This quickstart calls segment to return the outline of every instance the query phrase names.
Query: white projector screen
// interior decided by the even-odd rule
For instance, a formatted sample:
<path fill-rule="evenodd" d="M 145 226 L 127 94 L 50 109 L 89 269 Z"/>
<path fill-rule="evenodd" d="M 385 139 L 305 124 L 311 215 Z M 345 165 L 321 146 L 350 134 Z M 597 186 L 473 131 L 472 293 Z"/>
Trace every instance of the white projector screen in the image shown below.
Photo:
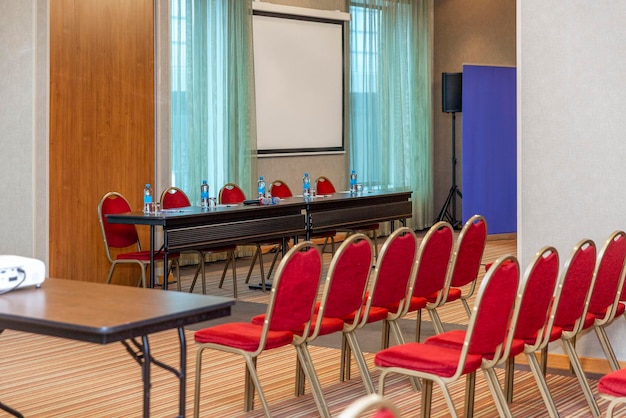
<path fill-rule="evenodd" d="M 344 152 L 344 108 L 343 27 L 344 21 L 274 13 L 255 10 L 253 18 L 253 34 L 257 132 L 257 151 L 259 155 L 320 152 Z"/>

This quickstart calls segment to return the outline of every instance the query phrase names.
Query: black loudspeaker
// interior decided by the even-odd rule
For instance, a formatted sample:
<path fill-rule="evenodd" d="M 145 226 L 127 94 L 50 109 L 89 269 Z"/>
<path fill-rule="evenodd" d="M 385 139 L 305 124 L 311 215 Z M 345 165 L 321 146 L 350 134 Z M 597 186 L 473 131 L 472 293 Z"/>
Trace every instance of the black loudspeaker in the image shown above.
<path fill-rule="evenodd" d="M 442 75 L 442 111 L 452 113 L 462 111 L 462 73 L 444 73 Z"/>

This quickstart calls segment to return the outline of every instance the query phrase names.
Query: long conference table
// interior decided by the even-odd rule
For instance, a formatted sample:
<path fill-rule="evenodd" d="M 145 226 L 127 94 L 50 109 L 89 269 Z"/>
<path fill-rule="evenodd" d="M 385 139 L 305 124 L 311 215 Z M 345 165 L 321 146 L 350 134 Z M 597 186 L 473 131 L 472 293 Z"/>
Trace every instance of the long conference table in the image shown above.
<path fill-rule="evenodd" d="M 143 384 L 143 417 L 149 417 L 150 411 L 151 364 L 154 364 L 174 374 L 179 381 L 179 406 L 178 417 L 185 417 L 186 395 L 186 342 L 183 326 L 230 315 L 234 299 L 215 296 L 199 295 L 177 292 L 163 292 L 154 290 L 89 282 L 57 279 L 47 279 L 39 289 L 34 287 L 15 290 L 0 296 L 0 332 L 7 329 L 100 344 L 121 342 L 134 359 L 141 365 Z M 171 329 L 177 329 L 180 348 L 180 364 L 178 368 L 160 362 L 151 355 L 148 335 Z M 21 418 L 20 412 L 0 402 L 0 409 Z M 8 353 L 9 357 L 20 353 Z"/>
<path fill-rule="evenodd" d="M 297 241 L 298 236 L 303 236 L 308 240 L 312 234 L 367 224 L 398 220 L 403 222 L 412 216 L 411 191 L 403 190 L 379 190 L 365 191 L 355 194 L 344 192 L 307 198 L 296 196 L 284 199 L 274 205 L 217 205 L 207 210 L 196 207 L 186 207 L 173 210 L 163 210 L 155 214 L 145 214 L 140 211 L 106 215 L 109 223 L 144 225 L 150 226 L 150 241 L 151 257 L 149 286 L 154 287 L 156 283 L 154 256 L 160 251 L 164 252 L 163 277 L 168 277 L 167 256 L 169 252 L 204 248 L 281 238 L 285 239 L 292 238 Z M 157 228 L 161 228 L 163 235 L 163 245 L 157 249 Z M 167 290 L 167 280 L 163 280 L 163 288 Z"/>

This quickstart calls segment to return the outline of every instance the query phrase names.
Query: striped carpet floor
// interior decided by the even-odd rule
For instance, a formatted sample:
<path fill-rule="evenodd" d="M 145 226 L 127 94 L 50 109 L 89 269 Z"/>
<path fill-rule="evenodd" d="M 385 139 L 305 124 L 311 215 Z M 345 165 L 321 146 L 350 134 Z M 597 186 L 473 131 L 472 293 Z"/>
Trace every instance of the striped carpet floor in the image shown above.
<path fill-rule="evenodd" d="M 129 356 L 121 344 L 99 345 L 9 331 L 5 331 L 0 337 L 3 352 L 13 354 L 3 356 L 0 362 L 0 401 L 18 410 L 27 417 L 140 417 L 142 413 L 142 388 L 140 368 Z M 243 361 L 239 356 L 215 351 L 206 351 L 202 379 L 203 384 L 200 411 L 202 417 L 263 417 L 263 412 L 257 398 L 254 412 L 243 413 Z M 293 393 L 295 351 L 290 347 L 267 351 L 259 358 L 258 367 L 260 377 L 273 417 L 318 417 L 315 404 L 308 388 L 305 396 L 296 398 Z M 338 381 L 339 349 L 311 347 L 311 352 L 331 413 L 337 416 L 351 401 L 366 394 L 355 366 L 352 379 L 345 382 Z M 575 378 L 562 375 L 549 375 L 548 382 L 562 417 L 586 417 L 590 415 Z M 151 413 L 153 417 L 171 417 L 177 414 L 178 388 L 173 376 L 154 366 L 151 371 L 153 379 Z M 515 374 L 515 400 L 511 407 L 514 417 L 542 417 L 546 415 L 539 393 L 529 372 L 517 370 Z M 400 409 L 403 417 L 418 417 L 421 400 L 419 393 L 413 392 L 407 380 L 391 376 L 387 381 L 386 394 Z M 170 364 L 177 364 L 178 344 L 176 334 L 168 331 L 154 335 L 151 339 L 152 352 L 157 358 Z M 475 413 L 475 417 L 496 417 L 497 413 L 483 376 L 478 374 Z M 190 343 L 187 388 L 187 414 L 191 417 L 193 404 L 193 384 L 195 376 L 195 347 Z M 439 390 L 435 387 L 433 395 L 433 417 L 445 417 L 449 414 Z M 464 379 L 449 386 L 459 414 L 463 405 Z M 366 354 L 376 384 L 378 376 L 372 365 L 373 354 Z M 598 400 L 602 411 L 606 408 L 606 401 Z M 188 332 L 188 340 L 192 342 L 192 333 Z M 597 383 L 590 381 L 594 391 Z"/>
<path fill-rule="evenodd" d="M 0 336 L 0 346 L 7 355 L 0 357 L 0 401 L 20 411 L 26 417 L 140 417 L 142 413 L 142 387 L 140 367 L 127 353 L 121 344 L 98 345 L 5 330 Z M 243 413 L 243 390 L 244 362 L 236 355 L 207 350 L 204 355 L 200 417 L 263 417 L 264 413 L 257 398 L 254 412 Z M 295 398 L 293 380 L 296 359 L 295 351 L 290 347 L 267 351 L 259 358 L 258 370 L 273 417 L 318 417 L 316 406 L 308 388 L 305 396 Z M 338 375 L 340 349 L 314 346 L 310 349 L 331 413 L 335 416 L 354 400 L 366 394 L 354 363 L 351 381 L 339 382 Z M 588 417 L 590 413 L 575 378 L 565 373 L 549 374 L 548 382 L 562 417 Z M 153 366 L 151 417 L 173 417 L 178 412 L 178 387 L 173 375 Z M 515 402 L 510 406 L 515 417 L 543 417 L 547 415 L 531 374 L 522 367 L 515 371 Z M 418 417 L 421 401 L 419 393 L 413 392 L 407 380 L 392 376 L 387 381 L 386 396 L 400 408 L 403 417 Z M 151 336 L 151 351 L 157 359 L 173 365 L 178 364 L 178 339 L 174 330 Z M 242 257 L 237 264 L 239 300 L 262 304 L 267 302 L 267 294 L 257 290 L 250 290 L 244 282 L 250 260 Z M 494 417 L 498 415 L 483 376 L 478 374 L 475 410 L 475 417 Z M 188 416 L 192 416 L 195 369 L 195 352 L 192 331 L 186 331 L 189 343 L 186 411 Z M 209 269 L 207 284 L 209 294 L 232 296 L 232 282 L 229 276 L 222 290 L 216 287 L 224 264 L 216 261 Z M 504 254 L 515 254 L 515 240 L 488 241 L 483 263 L 491 262 Z M 467 324 L 467 318 L 460 304 L 451 304 L 442 309 L 440 314 L 445 324 Z M 435 387 L 433 395 L 432 417 L 447 417 L 449 413 L 439 389 Z M 464 379 L 449 386 L 459 414 L 463 408 L 464 384 Z M 183 271 L 182 289 L 188 292 L 194 267 L 185 267 Z M 365 353 L 376 385 L 379 373 L 373 368 L 373 353 Z M 607 403 L 596 395 L 601 409 L 605 411 Z M 259 282 L 258 266 L 251 282 Z M 328 266 L 331 256 L 325 253 L 324 260 Z M 201 286 L 198 282 L 193 293 L 200 293 Z M 589 380 L 594 392 L 597 381 Z M 0 410 L 0 417 L 9 416 Z"/>

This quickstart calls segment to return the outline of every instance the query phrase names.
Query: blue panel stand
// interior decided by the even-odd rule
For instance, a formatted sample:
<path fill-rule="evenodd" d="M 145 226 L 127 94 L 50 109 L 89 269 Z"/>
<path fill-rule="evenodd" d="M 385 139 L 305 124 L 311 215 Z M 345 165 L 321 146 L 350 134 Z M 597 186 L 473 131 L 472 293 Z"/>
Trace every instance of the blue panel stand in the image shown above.
<path fill-rule="evenodd" d="M 462 189 L 463 195 L 462 214 L 464 222 L 475 214 L 481 214 L 487 219 L 489 234 L 511 233 L 516 232 L 517 204 L 516 155 L 516 68 L 507 67 L 464 65 L 463 70 L 462 102 L 463 114 L 462 143 Z"/>

